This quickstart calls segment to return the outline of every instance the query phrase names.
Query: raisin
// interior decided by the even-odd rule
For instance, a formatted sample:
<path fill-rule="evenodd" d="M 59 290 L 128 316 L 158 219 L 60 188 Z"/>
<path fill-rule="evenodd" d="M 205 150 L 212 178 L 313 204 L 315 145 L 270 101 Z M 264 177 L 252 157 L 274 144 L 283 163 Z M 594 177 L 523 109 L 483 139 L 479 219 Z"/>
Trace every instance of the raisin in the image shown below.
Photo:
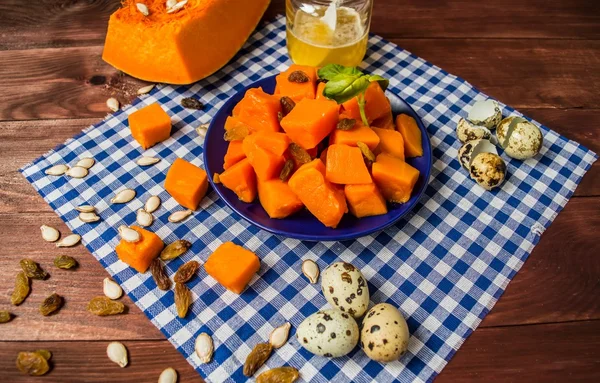
<path fill-rule="evenodd" d="M 299 83 L 304 83 L 310 81 L 309 77 L 308 76 L 305 72 L 298 70 L 296 70 L 291 73 L 288 77 L 288 81 L 290 82 Z"/>
<path fill-rule="evenodd" d="M 56 257 L 54 260 L 54 264 L 57 268 L 66 269 L 70 269 L 76 267 L 78 264 L 76 260 L 72 257 L 64 255 L 63 255 Z"/>
<path fill-rule="evenodd" d="M 269 343 L 258 343 L 250 353 L 246 359 L 243 369 L 243 374 L 248 377 L 251 377 L 266 361 L 270 357 L 272 350 L 272 345 Z"/>
<path fill-rule="evenodd" d="M 251 133 L 250 132 L 247 126 L 243 125 L 236 125 L 232 127 L 225 131 L 224 136 L 224 140 L 227 141 L 241 141 L 247 136 Z"/>
<path fill-rule="evenodd" d="M 123 313 L 125 307 L 123 303 L 111 300 L 111 299 L 105 296 L 100 296 L 94 298 L 88 303 L 87 310 L 93 314 L 100 316 L 105 316 L 118 314 Z"/>
<path fill-rule="evenodd" d="M 280 102 L 282 109 L 282 117 L 286 116 L 292 111 L 296 104 L 290 97 L 284 96 L 280 98 Z"/>
<path fill-rule="evenodd" d="M 299 167 L 300 166 L 306 163 L 308 163 L 312 161 L 312 159 L 309 153 L 303 148 L 295 143 L 290 143 L 289 148 L 290 153 L 295 160 Z"/>
<path fill-rule="evenodd" d="M 284 182 L 288 180 L 291 175 L 294 168 L 294 161 L 290 159 L 288 159 L 285 163 L 280 173 L 280 174 L 279 178 Z"/>
<path fill-rule="evenodd" d="M 12 294 L 11 298 L 11 302 L 13 305 L 17 305 L 21 304 L 30 293 L 30 283 L 29 278 L 24 274 L 26 273 L 22 271 L 17 274 L 15 284 L 15 288 Z"/>
<path fill-rule="evenodd" d="M 292 383 L 296 381 L 299 377 L 299 373 L 297 369 L 293 367 L 288 366 L 284 366 L 265 371 L 258 376 L 255 383 Z"/>
<path fill-rule="evenodd" d="M 356 124 L 356 120 L 355 119 L 343 118 L 337 123 L 336 127 L 337 129 L 346 131 L 354 128 Z"/>
<path fill-rule="evenodd" d="M 19 352 L 16 361 L 16 365 L 18 369 L 22 372 L 31 376 L 41 376 L 46 374 L 50 369 L 47 359 L 41 353 L 37 352 Z"/>
<path fill-rule="evenodd" d="M 368 160 L 372 162 L 374 162 L 376 159 L 375 155 L 373 153 L 369 148 L 367 145 L 362 142 L 358 141 L 357 144 L 357 146 L 361 151 L 364 157 Z"/>
<path fill-rule="evenodd" d="M 201 110 L 204 108 L 204 104 L 197 99 L 190 97 L 186 98 L 182 98 L 181 105 L 186 108 L 192 109 Z"/>
<path fill-rule="evenodd" d="M 178 257 L 187 251 L 191 246 L 191 242 L 184 240 L 176 240 L 176 241 L 166 246 L 162 251 L 160 255 L 160 259 L 164 261 L 173 259 Z"/>
<path fill-rule="evenodd" d="M 165 271 L 164 265 L 160 258 L 155 258 L 150 265 L 151 273 L 155 282 L 160 290 L 166 291 L 170 289 L 171 285 L 171 281 Z"/>
<path fill-rule="evenodd" d="M 48 273 L 43 270 L 36 262 L 30 259 L 23 259 L 19 262 L 21 267 L 28 278 L 43 280 L 48 276 Z"/>
<path fill-rule="evenodd" d="M 182 283 L 175 283 L 175 303 L 178 315 L 181 318 L 185 318 L 186 315 L 191 304 L 191 291 Z"/>
<path fill-rule="evenodd" d="M 200 265 L 197 261 L 192 260 L 182 265 L 177 271 L 174 277 L 174 281 L 177 283 L 184 283 L 190 280 L 194 275 L 197 271 Z"/>
<path fill-rule="evenodd" d="M 45 316 L 49 316 L 57 311 L 62 307 L 64 303 L 64 299 L 56 293 L 53 293 L 42 302 L 39 309 L 40 313 Z"/>

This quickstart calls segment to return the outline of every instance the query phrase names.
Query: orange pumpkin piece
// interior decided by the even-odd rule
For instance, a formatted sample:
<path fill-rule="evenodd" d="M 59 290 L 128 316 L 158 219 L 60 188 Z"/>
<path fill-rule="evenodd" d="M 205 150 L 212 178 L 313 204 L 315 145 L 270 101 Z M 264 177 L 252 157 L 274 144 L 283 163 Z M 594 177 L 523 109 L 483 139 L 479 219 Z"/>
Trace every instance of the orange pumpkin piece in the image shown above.
<path fill-rule="evenodd" d="M 288 136 L 284 133 L 276 132 L 261 131 L 254 133 L 252 138 L 257 145 L 267 150 L 276 155 L 281 156 L 286 152 L 291 142 Z"/>
<path fill-rule="evenodd" d="M 328 181 L 325 176 L 326 170 L 324 165 L 320 159 L 316 159 L 311 162 L 304 165 L 293 174 L 288 183 L 291 189 L 314 216 L 327 227 L 336 228 L 343 216 L 347 211 L 347 206 L 343 190 L 339 189 L 333 184 Z"/>
<path fill-rule="evenodd" d="M 224 163 L 223 168 L 226 170 L 233 165 L 237 163 L 246 157 L 243 151 L 242 141 L 230 141 L 228 147 L 226 154 L 224 158 Z"/>
<path fill-rule="evenodd" d="M 280 219 L 285 218 L 301 209 L 303 205 L 299 198 L 292 191 L 287 183 L 279 179 L 275 179 L 267 181 L 258 181 L 258 193 L 260 202 L 270 218 Z"/>
<path fill-rule="evenodd" d="M 258 257 L 252 252 L 242 247 L 231 242 L 225 242 L 216 249 L 209 257 L 204 266 L 206 272 L 227 289 L 237 294 L 241 294 L 252 278 L 260 268 L 260 262 Z"/>
<path fill-rule="evenodd" d="M 248 159 L 244 159 L 229 168 L 219 175 L 220 182 L 226 187 L 236 193 L 236 194 L 241 201 L 249 203 L 253 202 L 256 197 L 257 192 L 256 177 L 255 172 Z"/>
<path fill-rule="evenodd" d="M 370 123 L 379 118 L 391 113 L 391 105 L 384 92 L 378 83 L 374 82 L 370 84 L 365 92 L 365 112 L 367 119 Z M 350 100 L 342 104 L 345 113 L 351 117 L 361 121 L 360 112 L 356 96 Z"/>
<path fill-rule="evenodd" d="M 380 137 L 369 127 L 365 126 L 358 120 L 357 120 L 354 128 L 347 130 L 336 129 L 330 134 L 329 143 L 332 144 L 342 144 L 356 147 L 358 141 L 365 143 L 372 151 L 380 144 Z"/>
<path fill-rule="evenodd" d="M 383 129 L 390 129 L 395 131 L 396 127 L 393 116 L 391 110 L 390 113 L 389 113 L 384 116 L 377 119 L 372 122 L 371 126 Z"/>
<path fill-rule="evenodd" d="M 298 102 L 304 98 L 314 99 L 315 97 L 317 75 L 316 74 L 316 68 L 314 67 L 292 64 L 287 70 L 276 76 L 276 85 L 275 94 L 282 96 L 286 96 L 297 102 Z M 296 71 L 301 71 L 308 77 L 309 81 L 301 83 L 291 81 L 288 79 L 291 73 Z"/>
<path fill-rule="evenodd" d="M 141 238 L 138 242 L 132 243 L 121 239 L 115 249 L 119 259 L 127 264 L 142 274 L 147 270 L 151 263 L 160 253 L 163 249 L 164 245 L 163 241 L 155 233 L 136 226 L 131 226 L 131 228 L 139 233 Z"/>
<path fill-rule="evenodd" d="M 403 136 L 395 130 L 377 128 L 373 127 L 372 130 L 379 136 L 380 142 L 377 150 L 383 153 L 387 153 L 400 159 L 405 161 L 405 154 L 404 152 L 405 148 Z"/>
<path fill-rule="evenodd" d="M 165 140 L 170 137 L 171 129 L 171 120 L 168 114 L 161 108 L 159 104 L 155 103 L 142 108 L 128 116 L 128 120 L 133 138 L 146 150 L 157 143 Z"/>
<path fill-rule="evenodd" d="M 293 142 L 308 150 L 314 148 L 335 129 L 338 119 L 338 114 L 339 108 L 336 102 L 324 99 L 320 100 L 316 100 L 305 98 L 300 101 L 289 114 L 281 120 L 281 126 Z"/>
<path fill-rule="evenodd" d="M 388 212 L 385 200 L 377 187 L 374 183 L 365 184 L 345 185 L 344 190 L 350 212 L 358 218 L 386 214 Z"/>
<path fill-rule="evenodd" d="M 277 155 L 262 147 L 257 144 L 255 134 L 251 134 L 244 139 L 243 144 L 243 151 L 255 171 L 257 178 L 264 181 L 279 177 L 279 174 L 285 162 L 285 157 L 281 155 Z"/>
<path fill-rule="evenodd" d="M 405 157 L 418 157 L 423 155 L 421 132 L 414 118 L 405 114 L 401 114 L 396 117 L 396 125 L 397 129 L 402 135 L 404 139 Z"/>
<path fill-rule="evenodd" d="M 255 0 L 251 2 L 244 0 L 215 0 L 189 1 L 182 10 L 174 13 L 166 13 L 165 2 L 156 0 L 143 2 L 149 9 L 149 16 L 144 16 L 136 7 L 137 0 L 125 0 L 120 8 L 111 15 L 102 57 L 105 61 L 126 73 L 138 78 L 152 82 L 175 84 L 190 84 L 208 76 L 223 66 L 234 56 L 254 30 L 269 4 L 269 0 Z"/>
<path fill-rule="evenodd" d="M 361 150 L 357 147 L 352 147 L 347 145 L 337 144 L 329 145 L 327 152 L 326 173 L 327 180 L 334 183 L 343 185 L 350 184 L 358 184 L 371 183 L 372 180 L 364 160 Z"/>
<path fill-rule="evenodd" d="M 278 97 L 266 93 L 260 88 L 247 89 L 245 96 L 236 106 L 232 112 L 239 122 L 243 123 L 249 126 L 251 132 L 264 131 L 279 132 L 280 128 L 278 117 L 278 113 L 281 112 L 281 105 Z"/>
<path fill-rule="evenodd" d="M 247 135 L 256 130 L 254 128 L 240 120 L 239 117 L 233 116 L 229 116 L 226 120 L 224 127 L 225 131 L 230 131 L 235 130 L 239 132 L 247 132 Z"/>
<path fill-rule="evenodd" d="M 325 88 L 326 83 L 325 82 L 321 82 L 317 84 L 316 97 L 314 97 L 318 100 L 323 99 L 327 99 L 323 94 L 323 92 Z"/>
<path fill-rule="evenodd" d="M 377 156 L 376 161 L 372 166 L 372 175 L 374 180 L 385 199 L 392 202 L 405 203 L 410 199 L 413 188 L 419 177 L 419 171 L 402 160 L 386 153 L 382 153 Z"/>
<path fill-rule="evenodd" d="M 208 187 L 208 177 L 206 172 L 202 169 L 178 157 L 173 163 L 169 169 L 165 181 L 165 190 L 181 205 L 192 210 L 196 210 L 201 200 L 206 194 Z"/>

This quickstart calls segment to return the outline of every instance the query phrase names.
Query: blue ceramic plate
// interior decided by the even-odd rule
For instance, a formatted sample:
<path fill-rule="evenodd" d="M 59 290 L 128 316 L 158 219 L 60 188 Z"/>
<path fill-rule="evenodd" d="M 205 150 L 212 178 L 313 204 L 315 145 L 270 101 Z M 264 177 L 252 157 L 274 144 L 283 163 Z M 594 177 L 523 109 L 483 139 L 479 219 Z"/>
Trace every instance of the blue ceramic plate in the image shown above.
<path fill-rule="evenodd" d="M 262 87 L 265 92 L 273 94 L 275 86 L 275 75 L 257 81 L 232 96 L 216 114 L 211 122 L 206 135 L 204 146 L 204 161 L 211 185 L 230 208 L 249 222 L 265 230 L 281 236 L 311 241 L 334 241 L 355 239 L 383 229 L 391 225 L 411 211 L 424 192 L 428 182 L 432 165 L 431 145 L 427 132 L 420 119 L 414 111 L 404 100 L 388 91 L 386 95 L 390 98 L 394 115 L 402 113 L 412 116 L 418 123 L 422 136 L 424 155 L 420 157 L 407 159 L 408 163 L 420 171 L 420 175 L 409 201 L 403 204 L 388 204 L 389 212 L 383 215 L 358 219 L 347 213 L 335 229 L 326 227 L 305 209 L 285 219 L 271 219 L 257 200 L 253 203 L 245 203 L 239 200 L 234 193 L 220 184 L 214 184 L 212 177 L 213 173 L 223 173 L 223 159 L 227 151 L 228 143 L 223 140 L 225 120 L 231 114 L 234 107 L 243 97 L 248 88 Z"/>

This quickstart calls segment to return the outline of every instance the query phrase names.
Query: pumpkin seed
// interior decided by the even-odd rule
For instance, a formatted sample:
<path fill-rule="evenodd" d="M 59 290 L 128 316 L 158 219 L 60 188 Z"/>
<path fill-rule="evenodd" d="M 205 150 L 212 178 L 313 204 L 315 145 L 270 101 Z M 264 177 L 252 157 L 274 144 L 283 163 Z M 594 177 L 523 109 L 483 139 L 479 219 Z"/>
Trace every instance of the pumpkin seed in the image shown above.
<path fill-rule="evenodd" d="M 69 169 L 64 173 L 68 176 L 74 178 L 83 178 L 88 175 L 88 169 L 79 166 L 75 166 L 75 167 Z"/>
<path fill-rule="evenodd" d="M 302 270 L 303 274 L 307 277 L 310 283 L 313 284 L 317 283 L 317 282 L 319 275 L 319 269 L 318 265 L 312 260 L 308 259 L 303 261 L 302 266 Z"/>
<path fill-rule="evenodd" d="M 344 130 L 344 131 L 353 129 L 354 128 L 356 124 L 356 119 L 344 118 L 337 123 L 336 128 L 336 129 L 340 130 Z"/>
<path fill-rule="evenodd" d="M 139 12 L 143 14 L 144 16 L 148 16 L 149 14 L 149 10 L 147 6 L 145 4 L 141 3 L 136 3 L 136 6 Z"/>
<path fill-rule="evenodd" d="M 58 176 L 62 175 L 70 168 L 66 165 L 62 164 L 58 164 L 51 167 L 45 170 L 45 174 L 47 175 Z"/>
<path fill-rule="evenodd" d="M 90 169 L 95 163 L 95 159 L 90 157 L 79 159 L 75 166 L 78 167 L 84 167 L 82 168 Z"/>
<path fill-rule="evenodd" d="M 95 207 L 90 205 L 81 205 L 77 207 L 74 209 L 82 213 L 91 213 L 95 212 Z"/>
<path fill-rule="evenodd" d="M 173 213 L 168 217 L 168 221 L 173 223 L 177 223 L 182 221 L 184 220 L 192 214 L 192 210 L 186 209 L 188 210 L 184 210 Z"/>
<path fill-rule="evenodd" d="M 288 180 L 294 168 L 294 162 L 292 159 L 288 159 L 285 163 L 280 173 L 280 174 L 279 178 L 284 182 Z"/>
<path fill-rule="evenodd" d="M 136 221 L 139 225 L 143 227 L 147 227 L 151 225 L 153 222 L 154 217 L 144 209 L 139 209 L 137 212 L 136 217 Z"/>
<path fill-rule="evenodd" d="M 93 298 L 88 304 L 87 309 L 90 313 L 95 315 L 102 316 L 114 315 L 123 313 L 125 309 L 125 305 L 120 302 L 111 300 L 111 299 L 105 296 L 101 296 Z"/>
<path fill-rule="evenodd" d="M 53 262 L 56 267 L 62 269 L 70 269 L 76 267 L 78 264 L 76 260 L 72 257 L 65 255 L 61 255 L 57 257 L 56 257 Z"/>
<path fill-rule="evenodd" d="M 139 232 L 124 225 L 121 225 L 118 229 L 119 234 L 122 239 L 127 242 L 134 243 L 135 243 L 141 240 L 141 236 Z"/>
<path fill-rule="evenodd" d="M 184 7 L 187 3 L 187 0 L 183 0 L 178 2 L 173 6 L 167 9 L 167 13 L 173 13 L 178 11 Z"/>
<path fill-rule="evenodd" d="M 213 341 L 211 336 L 204 332 L 199 334 L 195 342 L 195 353 L 199 358 L 201 363 L 205 364 L 210 362 L 212 358 L 214 347 Z"/>
<path fill-rule="evenodd" d="M 251 377 L 266 361 L 270 356 L 274 347 L 269 343 L 258 343 L 250 353 L 247 357 L 243 367 L 243 374 L 248 377 Z"/>
<path fill-rule="evenodd" d="M 116 98 L 112 97 L 106 101 L 107 108 L 108 107 L 111 111 L 116 112 L 119 110 L 120 106 L 119 102 Z"/>
<path fill-rule="evenodd" d="M 184 107 L 190 109 L 202 110 L 205 106 L 199 100 L 191 97 L 187 97 L 182 99 L 181 104 Z"/>
<path fill-rule="evenodd" d="M 87 213 L 80 213 L 79 216 L 78 216 L 81 221 L 87 223 L 91 223 L 96 222 L 100 220 L 100 217 L 94 212 L 89 212 Z"/>
<path fill-rule="evenodd" d="M 260 374 L 256 379 L 256 383 L 294 383 L 299 377 L 299 372 L 296 368 L 289 366 L 284 366 L 282 367 L 274 368 L 266 371 Z"/>
<path fill-rule="evenodd" d="M 103 291 L 104 295 L 112 300 L 114 300 L 118 299 L 122 296 L 123 292 L 122 288 L 115 281 L 108 277 L 103 280 Z"/>
<path fill-rule="evenodd" d="M 144 156 L 140 158 L 135 162 L 140 166 L 148 166 L 153 165 L 161 161 L 161 159 L 160 158 Z"/>
<path fill-rule="evenodd" d="M 288 321 L 286 323 L 274 329 L 271 333 L 269 338 L 269 342 L 273 347 L 273 348 L 277 349 L 283 346 L 287 342 L 291 325 Z"/>
<path fill-rule="evenodd" d="M 208 123 L 204 124 L 203 124 L 196 128 L 196 130 L 197 134 L 201 137 L 205 137 L 208 129 L 209 125 Z"/>
<path fill-rule="evenodd" d="M 282 117 L 284 117 L 291 112 L 296 105 L 296 104 L 290 97 L 284 96 L 280 98 L 280 102 L 282 109 Z"/>
<path fill-rule="evenodd" d="M 127 203 L 131 201 L 136 195 L 136 191 L 132 189 L 125 189 L 120 191 L 109 201 L 114 204 Z"/>
<path fill-rule="evenodd" d="M 40 306 L 39 311 L 44 316 L 48 316 L 60 310 L 64 303 L 64 299 L 56 293 L 49 296 L 44 300 Z"/>
<path fill-rule="evenodd" d="M 141 95 L 149 93 L 155 86 L 154 84 L 150 84 L 150 85 L 145 86 L 138 89 L 137 92 L 138 95 Z"/>
<path fill-rule="evenodd" d="M 372 162 L 374 162 L 376 159 L 375 155 L 373 153 L 369 148 L 367 145 L 362 142 L 359 141 L 355 144 L 357 144 L 357 146 L 361 151 L 364 157 L 368 160 Z"/>
<path fill-rule="evenodd" d="M 171 8 L 177 4 L 177 0 L 167 0 L 166 3 L 166 8 Z"/>
<path fill-rule="evenodd" d="M 42 237 L 45 241 L 50 242 L 56 242 L 59 238 L 60 236 L 60 232 L 56 229 L 50 226 L 44 225 L 43 224 L 40 228 Z"/>
<path fill-rule="evenodd" d="M 309 81 L 310 80 L 306 73 L 302 71 L 298 70 L 296 70 L 291 73 L 288 77 L 288 81 L 290 82 L 299 83 L 304 83 Z"/>
<path fill-rule="evenodd" d="M 128 362 L 128 355 L 127 350 L 123 344 L 119 342 L 110 342 L 107 347 L 107 355 L 110 360 L 118 365 L 123 368 L 127 366 Z"/>
<path fill-rule="evenodd" d="M 178 257 L 187 251 L 191 246 L 191 242 L 184 240 L 176 240 L 176 241 L 166 246 L 162 251 L 160 255 L 160 259 L 164 261 L 173 259 Z"/>
<path fill-rule="evenodd" d="M 176 308 L 179 318 L 185 318 L 186 316 L 192 300 L 191 292 L 185 284 L 181 283 L 175 283 L 175 302 Z"/>
<path fill-rule="evenodd" d="M 149 213 L 152 213 L 157 210 L 160 206 L 161 202 L 159 197 L 157 196 L 151 196 L 146 202 L 144 206 L 144 210 Z"/>
<path fill-rule="evenodd" d="M 71 247 L 76 245 L 80 242 L 81 238 L 81 236 L 77 234 L 70 234 L 57 243 L 56 242 L 56 247 Z"/>
<path fill-rule="evenodd" d="M 176 383 L 178 378 L 178 376 L 176 370 L 170 367 L 161 372 L 160 377 L 159 375 L 158 383 Z"/>

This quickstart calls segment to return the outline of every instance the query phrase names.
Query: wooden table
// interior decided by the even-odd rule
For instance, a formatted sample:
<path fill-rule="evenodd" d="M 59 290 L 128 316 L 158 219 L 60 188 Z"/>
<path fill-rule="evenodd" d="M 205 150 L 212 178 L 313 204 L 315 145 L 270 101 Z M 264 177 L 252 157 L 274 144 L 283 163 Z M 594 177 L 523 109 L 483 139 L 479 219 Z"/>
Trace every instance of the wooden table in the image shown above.
<path fill-rule="evenodd" d="M 8 309 L 18 316 L 10 323 L 0 325 L 0 382 L 33 381 L 17 372 L 14 364 L 17 351 L 47 348 L 53 352 L 54 371 L 34 381 L 127 382 L 155 381 L 162 370 L 170 365 L 178 370 L 181 382 L 200 381 L 198 374 L 126 296 L 124 300 L 131 310 L 126 316 L 99 318 L 88 315 L 84 308 L 91 297 L 102 294 L 102 280 L 108 275 L 83 246 L 60 251 L 40 240 L 39 224 L 50 224 L 68 233 L 66 226 L 18 172 L 18 168 L 102 118 L 108 112 L 104 101 L 113 95 L 128 104 L 142 83 L 116 71 L 100 59 L 108 17 L 119 5 L 119 0 L 50 0 L 30 2 L 3 0 L 0 4 L 0 277 L 0 309 Z M 515 108 L 600 154 L 600 5 L 594 0 L 508 0 L 498 1 L 376 0 L 371 30 L 473 84 L 485 92 Z M 437 381 L 600 381 L 600 243 L 597 239 L 600 226 L 600 163 L 596 163 L 586 176 L 570 202 L 549 229 L 497 304 L 440 375 Z M 19 258 L 32 257 L 53 272 L 49 281 L 33 281 L 32 295 L 19 307 L 9 305 Z M 113 339 L 125 343 L 130 352 L 130 366 L 120 370 L 105 357 L 106 344 Z M 37 312 L 41 300 L 55 290 L 66 297 L 66 305 L 57 316 L 43 317 Z M 81 264 L 76 272 L 58 271 L 49 265 L 60 252 L 75 256 Z M 273 1 L 266 18 L 285 12 L 283 1 Z"/>

